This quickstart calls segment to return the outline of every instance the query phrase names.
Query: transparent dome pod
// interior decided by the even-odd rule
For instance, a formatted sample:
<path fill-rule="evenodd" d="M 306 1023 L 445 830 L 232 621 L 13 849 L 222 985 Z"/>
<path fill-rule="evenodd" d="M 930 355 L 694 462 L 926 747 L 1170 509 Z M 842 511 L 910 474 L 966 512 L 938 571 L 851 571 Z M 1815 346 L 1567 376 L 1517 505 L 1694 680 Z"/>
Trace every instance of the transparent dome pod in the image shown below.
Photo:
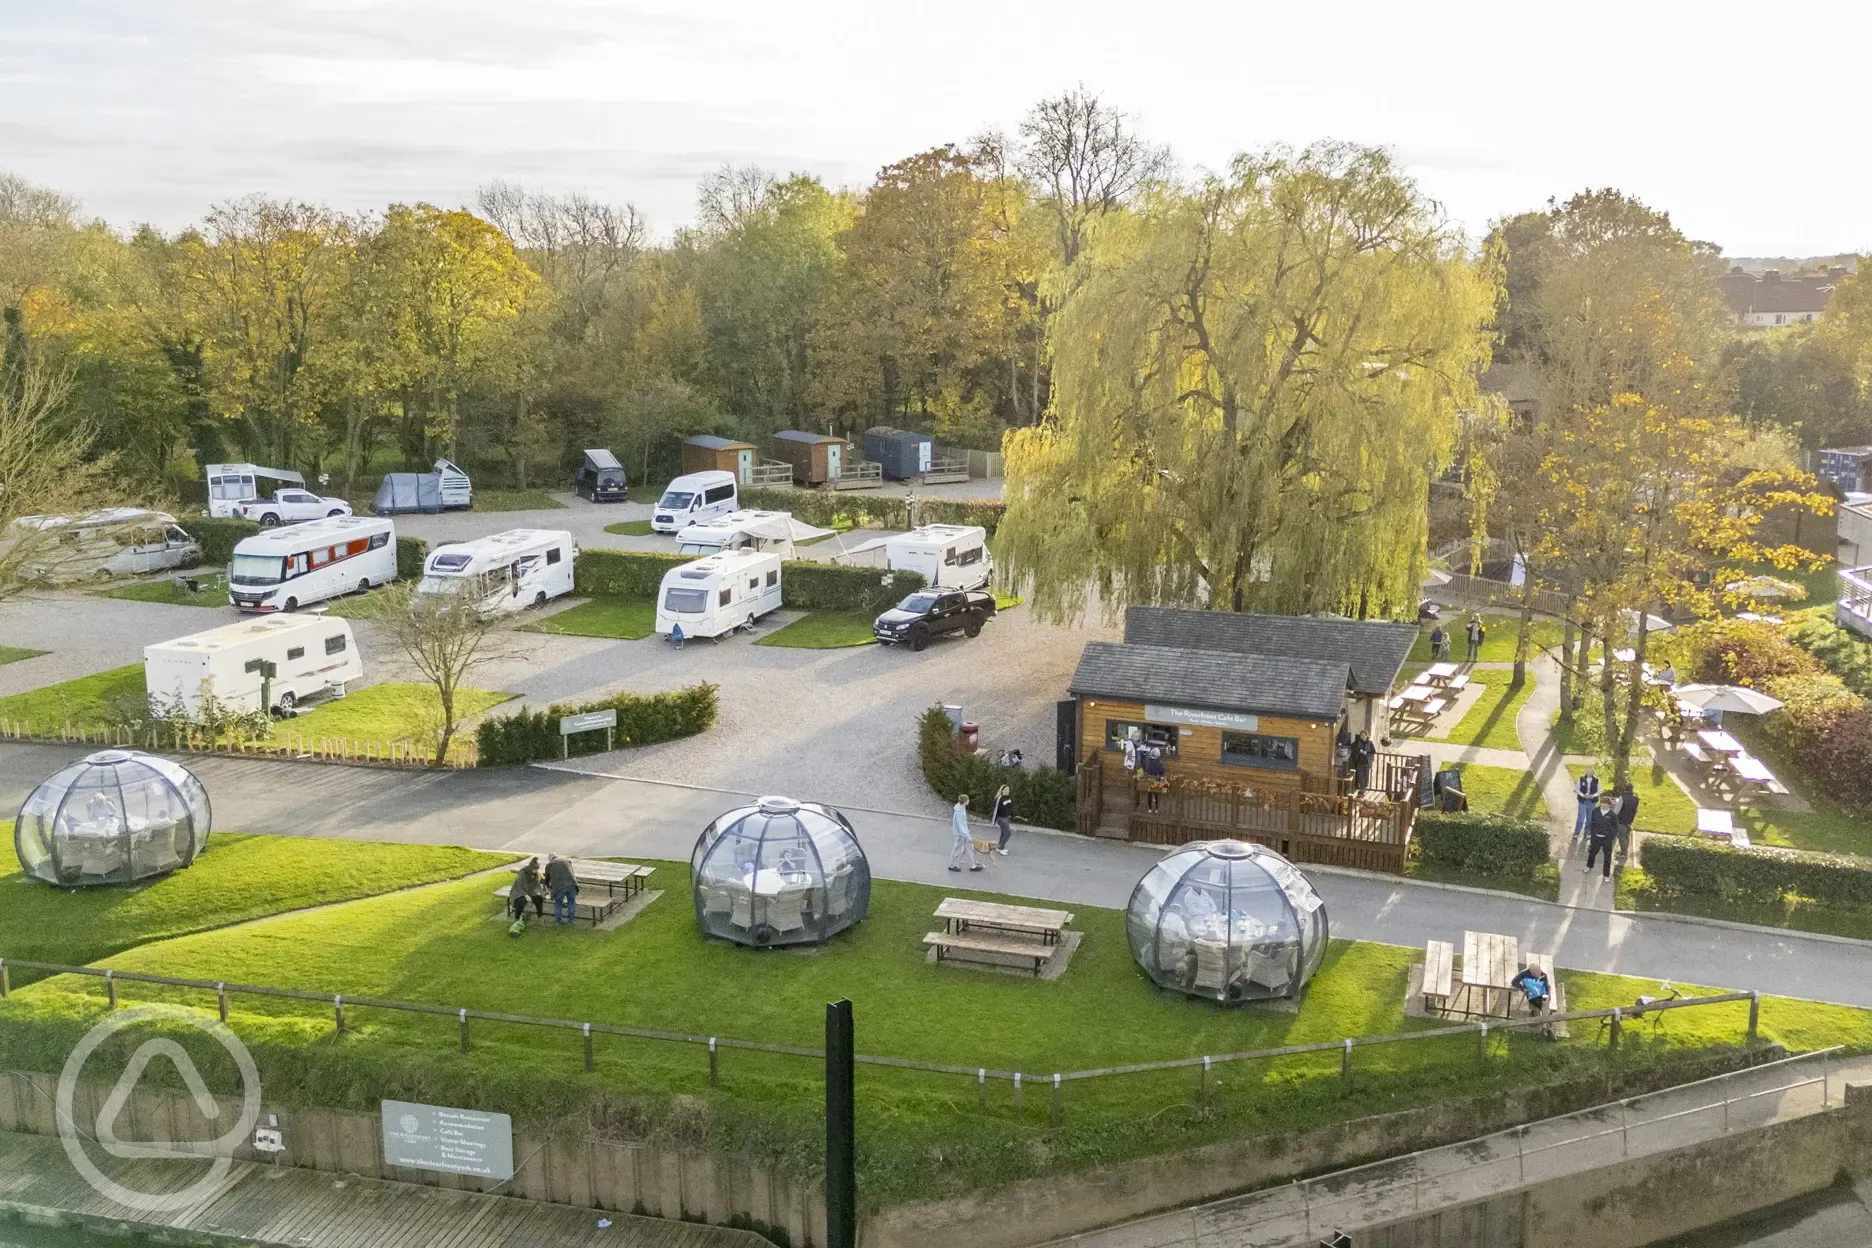
<path fill-rule="evenodd" d="M 865 918 L 871 881 L 868 863 L 851 823 L 835 808 L 781 797 L 762 797 L 756 804 L 725 812 L 703 831 L 692 852 L 691 862 L 695 912 L 700 926 L 709 934 L 752 947 L 818 943 Z"/>
<path fill-rule="evenodd" d="M 108 750 L 95 753 L 45 779 L 25 800 L 16 818 L 15 835 L 17 856 L 29 876 L 60 886 L 124 884 L 190 865 L 205 848 L 210 833 L 211 807 L 204 785 L 184 766 L 164 758 L 130 750 Z"/>
<path fill-rule="evenodd" d="M 1327 949 L 1328 925 L 1323 900 L 1297 868 L 1273 850 L 1250 843 L 1224 840 L 1185 844 L 1165 856 L 1137 883 L 1127 907 L 1127 937 L 1135 960 L 1158 986 L 1229 1003 L 1295 996 L 1319 969 Z"/>

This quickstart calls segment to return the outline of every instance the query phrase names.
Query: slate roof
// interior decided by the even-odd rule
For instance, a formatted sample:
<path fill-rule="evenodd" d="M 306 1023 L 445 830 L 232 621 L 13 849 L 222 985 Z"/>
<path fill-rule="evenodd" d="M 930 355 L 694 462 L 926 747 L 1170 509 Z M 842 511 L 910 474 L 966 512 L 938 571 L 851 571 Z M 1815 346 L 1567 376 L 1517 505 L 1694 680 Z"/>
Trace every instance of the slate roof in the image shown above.
<path fill-rule="evenodd" d="M 1414 624 L 1193 610 L 1178 608 L 1134 606 L 1127 609 L 1125 623 L 1126 643 L 1289 659 L 1308 659 L 1342 663 L 1351 669 L 1351 689 L 1367 696 L 1384 696 L 1395 682 L 1420 630 Z"/>
<path fill-rule="evenodd" d="M 783 430 L 777 432 L 772 436 L 777 440 L 782 440 L 810 444 L 840 442 L 844 439 L 835 436 L 798 430 Z"/>
<path fill-rule="evenodd" d="M 1343 662 L 1250 655 L 1109 642 L 1088 642 L 1068 689 L 1075 695 L 1269 714 L 1319 721 L 1334 721 L 1340 714 L 1348 681 L 1348 666 Z"/>
<path fill-rule="evenodd" d="M 753 444 L 713 435 L 697 435 L 687 438 L 686 443 L 710 449 L 751 448 Z"/>

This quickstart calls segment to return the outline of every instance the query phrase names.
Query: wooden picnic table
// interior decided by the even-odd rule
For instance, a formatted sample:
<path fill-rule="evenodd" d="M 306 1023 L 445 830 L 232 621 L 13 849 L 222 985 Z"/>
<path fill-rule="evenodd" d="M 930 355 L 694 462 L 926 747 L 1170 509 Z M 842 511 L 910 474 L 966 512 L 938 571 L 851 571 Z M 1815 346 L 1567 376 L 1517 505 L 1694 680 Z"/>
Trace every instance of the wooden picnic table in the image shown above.
<path fill-rule="evenodd" d="M 1433 664 L 1422 673 L 1421 679 L 1433 685 L 1440 685 L 1452 679 L 1459 674 L 1459 666 L 1452 662 L 1441 662 Z"/>
<path fill-rule="evenodd" d="M 1733 835 L 1734 825 L 1731 813 L 1725 810 L 1709 808 L 1698 808 L 1696 814 L 1696 830 L 1701 835 L 1727 840 Z"/>
<path fill-rule="evenodd" d="M 1043 944 L 1052 945 L 1059 942 L 1063 928 L 1071 923 L 1074 916 L 1066 911 L 970 900 L 950 897 L 943 900 L 935 911 L 935 917 L 944 920 L 947 932 L 958 935 L 974 927 L 1039 936 Z"/>
<path fill-rule="evenodd" d="M 1465 931 L 1463 963 L 1459 978 L 1465 990 L 1465 1012 L 1474 1015 L 1509 1014 L 1512 998 L 1510 982 L 1519 969 L 1518 942 L 1513 936 Z M 1472 999 L 1478 991 L 1481 995 L 1481 1009 L 1475 1010 Z"/>
<path fill-rule="evenodd" d="M 575 858 L 566 860 L 571 863 L 575 879 L 581 884 L 602 885 L 614 896 L 621 890 L 627 899 L 643 889 L 656 868 L 634 864 Z M 524 859 L 510 865 L 509 870 L 517 874 L 525 864 Z M 540 864 L 543 878 L 545 863 L 543 857 Z"/>
<path fill-rule="evenodd" d="M 1737 777 L 1746 782 L 1762 785 L 1772 784 L 1777 777 L 1758 759 L 1751 755 L 1744 753 L 1735 757 L 1732 764 Z"/>
<path fill-rule="evenodd" d="M 1419 703 L 1427 701 L 1436 695 L 1436 689 L 1432 686 L 1424 684 L 1413 684 L 1396 696 L 1406 703 Z"/>
<path fill-rule="evenodd" d="M 1745 753 L 1745 749 L 1739 741 L 1727 732 L 1720 729 L 1704 729 L 1695 734 L 1706 748 L 1718 754 L 1733 755 Z"/>

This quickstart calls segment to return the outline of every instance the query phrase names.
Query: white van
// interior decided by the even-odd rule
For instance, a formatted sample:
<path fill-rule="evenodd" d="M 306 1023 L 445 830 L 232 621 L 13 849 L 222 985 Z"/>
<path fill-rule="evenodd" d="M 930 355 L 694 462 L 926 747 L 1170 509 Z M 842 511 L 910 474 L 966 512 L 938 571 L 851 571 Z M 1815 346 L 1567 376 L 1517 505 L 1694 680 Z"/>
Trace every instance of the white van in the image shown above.
<path fill-rule="evenodd" d="M 304 477 L 298 472 L 264 467 L 249 463 L 211 464 L 205 466 L 204 475 L 208 500 L 208 514 L 213 517 L 228 517 L 238 514 L 238 503 L 271 495 L 282 485 L 305 487 Z"/>
<path fill-rule="evenodd" d="M 787 511 L 740 510 L 683 528 L 676 536 L 678 555 L 703 556 L 729 550 L 749 549 L 779 554 L 784 559 L 794 557 L 796 544 L 830 536 L 835 531 L 810 526 L 796 520 Z"/>
<path fill-rule="evenodd" d="M 77 517 L 43 515 L 18 517 L 9 527 L 4 545 L 17 563 L 23 580 L 50 584 L 144 574 L 200 564 L 201 546 L 168 513 L 138 508 L 112 508 Z"/>
<path fill-rule="evenodd" d="M 393 521 L 385 518 L 345 516 L 280 527 L 242 540 L 235 546 L 228 572 L 229 602 L 242 611 L 292 611 L 301 606 L 384 584 L 397 577 L 396 538 Z"/>
<path fill-rule="evenodd" d="M 961 590 L 985 587 L 992 579 L 993 563 L 987 548 L 987 535 L 984 527 L 944 524 L 931 524 L 884 540 L 888 568 L 893 571 L 912 571 L 922 574 L 930 587 Z"/>
<path fill-rule="evenodd" d="M 440 546 L 428 555 L 418 592 L 438 595 L 467 593 L 473 597 L 483 614 L 515 612 L 573 592 L 574 566 L 578 551 L 569 531 L 516 529 L 465 542 Z"/>
<path fill-rule="evenodd" d="M 661 581 L 657 597 L 655 632 L 665 638 L 679 624 L 685 638 L 718 637 L 741 627 L 752 627 L 754 621 L 780 607 L 782 595 L 782 561 L 778 554 L 750 551 L 734 551 L 713 555 L 669 570 Z"/>
<path fill-rule="evenodd" d="M 220 701 L 246 711 L 289 712 L 298 704 L 324 695 L 342 696 L 345 683 L 363 679 L 362 661 L 348 620 L 321 614 L 252 618 L 145 648 L 146 683 L 153 715 L 166 716 L 179 704 L 189 716 L 199 713 L 204 689 Z"/>
<path fill-rule="evenodd" d="M 689 525 L 733 512 L 737 509 L 738 499 L 736 477 L 731 471 L 715 470 L 684 475 L 672 479 L 654 509 L 650 523 L 653 531 L 672 534 Z"/>

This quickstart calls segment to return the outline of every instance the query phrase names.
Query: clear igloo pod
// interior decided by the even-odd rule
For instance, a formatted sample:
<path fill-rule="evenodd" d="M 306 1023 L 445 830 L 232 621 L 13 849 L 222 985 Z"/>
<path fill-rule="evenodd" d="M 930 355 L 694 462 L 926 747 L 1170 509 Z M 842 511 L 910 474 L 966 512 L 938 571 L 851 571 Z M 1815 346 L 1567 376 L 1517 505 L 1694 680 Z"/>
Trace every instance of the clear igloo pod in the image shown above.
<path fill-rule="evenodd" d="M 1323 900 L 1297 868 L 1275 851 L 1252 843 L 1221 840 L 1186 844 L 1165 856 L 1137 883 L 1127 907 L 1127 936 L 1135 959 L 1157 985 L 1195 996 L 1236 1003 L 1294 996 L 1319 969 L 1327 949 L 1328 925 Z"/>
<path fill-rule="evenodd" d="M 699 925 L 709 934 L 752 947 L 819 943 L 866 917 L 871 881 L 868 863 L 851 823 L 836 808 L 780 797 L 762 797 L 756 804 L 723 813 L 701 833 L 691 856 L 695 911 Z"/>
<path fill-rule="evenodd" d="M 106 750 L 89 755 L 46 779 L 28 796 L 19 811 L 15 824 L 16 851 L 27 875 L 60 886 L 122 884 L 188 866 L 205 847 L 210 832 L 211 806 L 204 786 L 188 769 L 168 759 L 130 750 Z"/>

